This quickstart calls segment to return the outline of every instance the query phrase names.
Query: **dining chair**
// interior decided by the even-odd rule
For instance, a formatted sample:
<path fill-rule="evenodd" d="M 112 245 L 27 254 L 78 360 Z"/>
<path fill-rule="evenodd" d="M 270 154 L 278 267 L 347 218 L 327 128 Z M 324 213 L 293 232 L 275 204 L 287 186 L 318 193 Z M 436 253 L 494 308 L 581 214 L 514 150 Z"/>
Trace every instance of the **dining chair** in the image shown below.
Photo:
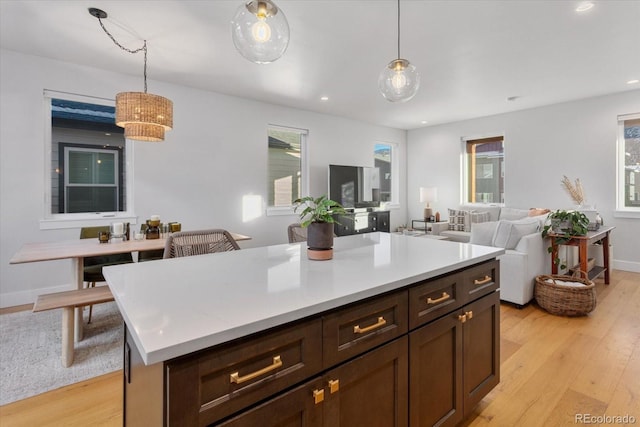
<path fill-rule="evenodd" d="M 169 235 L 166 242 L 164 252 L 164 258 L 172 258 L 189 256 L 236 250 L 240 250 L 240 247 L 228 231 L 221 229 L 210 229 L 207 230 L 176 232 Z"/>
<path fill-rule="evenodd" d="M 87 287 L 95 287 L 96 282 L 103 282 L 105 279 L 102 273 L 102 268 L 106 266 L 133 262 L 133 258 L 131 253 L 122 253 L 120 254 L 105 255 L 89 257 L 84 257 L 83 281 L 87 283 Z M 80 233 L 80 239 L 97 238 L 100 231 L 110 231 L 110 226 L 99 226 L 95 227 L 82 227 Z M 89 311 L 88 323 L 91 323 L 92 313 L 92 304 Z"/>
<path fill-rule="evenodd" d="M 289 243 L 305 242 L 307 239 L 307 228 L 302 227 L 300 223 L 293 223 L 288 226 L 288 235 Z"/>

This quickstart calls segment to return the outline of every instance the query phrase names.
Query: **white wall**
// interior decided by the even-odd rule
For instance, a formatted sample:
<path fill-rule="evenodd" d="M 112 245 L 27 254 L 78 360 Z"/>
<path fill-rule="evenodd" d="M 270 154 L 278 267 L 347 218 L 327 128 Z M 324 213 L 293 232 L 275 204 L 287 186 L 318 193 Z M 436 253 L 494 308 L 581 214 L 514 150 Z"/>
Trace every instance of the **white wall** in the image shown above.
<path fill-rule="evenodd" d="M 505 206 L 518 208 L 545 207 L 556 209 L 574 208 L 573 203 L 561 186 L 560 181 L 565 174 L 572 179 L 580 178 L 586 193 L 587 204 L 594 205 L 606 224 L 617 227 L 612 233 L 614 268 L 640 272 L 640 219 L 614 218 L 616 198 L 616 157 L 617 115 L 640 112 L 640 90 L 627 92 L 516 112 L 408 131 L 407 194 L 409 218 L 421 218 L 423 206 L 419 202 L 419 186 L 437 186 L 439 200 L 433 207 L 447 217 L 447 208 L 456 207 L 461 201 L 461 137 L 491 136 L 505 134 Z"/>
<path fill-rule="evenodd" d="M 156 213 L 166 220 L 181 221 L 185 229 L 220 227 L 252 236 L 253 240 L 241 243 L 243 247 L 260 246 L 287 242 L 286 226 L 298 218 L 293 216 L 261 217 L 248 222 L 242 221 L 242 199 L 244 195 L 258 195 L 266 199 L 267 123 L 309 129 L 311 195 L 327 193 L 327 167 L 329 163 L 373 166 L 373 145 L 380 141 L 396 143 L 400 169 L 400 204 L 406 207 L 406 132 L 337 117 L 282 107 L 154 81 L 149 81 L 149 91 L 171 98 L 174 103 L 174 128 L 162 143 L 135 143 L 134 200 L 135 212 L 140 220 Z M 43 199 L 45 188 L 44 149 L 43 88 L 112 99 L 117 92 L 142 89 L 141 77 L 118 74 L 86 67 L 0 50 L 0 219 L 0 306 L 4 307 L 32 302 L 37 294 L 70 288 L 71 276 L 71 261 L 55 261 L 10 265 L 9 260 L 24 242 L 52 241 L 78 238 L 80 229 L 40 230 L 39 222 L 43 217 Z M 392 227 L 402 224 L 407 215 L 405 207 L 391 211 Z"/>

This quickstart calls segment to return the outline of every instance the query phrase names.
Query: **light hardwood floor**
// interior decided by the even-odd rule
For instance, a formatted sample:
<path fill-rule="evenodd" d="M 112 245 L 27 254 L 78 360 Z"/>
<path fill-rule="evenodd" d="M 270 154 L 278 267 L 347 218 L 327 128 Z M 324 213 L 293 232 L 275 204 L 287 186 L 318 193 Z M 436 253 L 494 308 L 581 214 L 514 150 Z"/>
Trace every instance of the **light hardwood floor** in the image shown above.
<path fill-rule="evenodd" d="M 519 310 L 505 303 L 501 307 L 501 382 L 475 409 L 474 414 L 461 425 L 466 427 L 487 426 L 576 426 L 579 414 L 635 417 L 635 424 L 640 426 L 640 273 L 613 271 L 611 285 L 605 286 L 601 280 L 596 281 L 598 296 L 598 306 L 588 317 L 570 318 L 549 315 L 534 304 Z M 122 379 L 120 371 L 0 407 L 0 426 L 122 426 Z M 615 422 L 598 424 L 591 421 L 591 425 L 611 425 Z"/>

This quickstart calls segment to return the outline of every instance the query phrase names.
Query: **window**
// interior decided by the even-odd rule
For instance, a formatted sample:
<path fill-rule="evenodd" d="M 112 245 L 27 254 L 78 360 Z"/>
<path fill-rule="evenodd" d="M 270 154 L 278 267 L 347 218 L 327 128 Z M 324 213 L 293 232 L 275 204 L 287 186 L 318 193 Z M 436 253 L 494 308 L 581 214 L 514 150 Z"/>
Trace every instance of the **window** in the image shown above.
<path fill-rule="evenodd" d="M 99 218 L 132 217 L 130 198 L 127 191 L 131 165 L 126 160 L 131 157 L 130 149 L 124 137 L 124 130 L 115 125 L 115 110 L 114 101 L 49 91 L 45 91 L 45 101 L 49 114 L 47 120 L 47 163 L 51 168 L 48 178 L 44 219 L 41 223 L 41 228 L 61 228 L 79 225 L 77 223 L 64 225 L 64 222 L 79 221 Z"/>
<path fill-rule="evenodd" d="M 305 144 L 308 131 L 299 129 L 270 126 L 268 132 L 268 206 L 271 213 L 279 211 L 290 213 L 293 205 L 293 201 L 308 193 L 306 172 Z"/>
<path fill-rule="evenodd" d="M 478 139 L 463 139 L 465 152 L 464 161 L 465 165 L 463 170 L 466 202 L 477 203 L 504 203 L 504 145 L 502 136 L 491 137 Z"/>
<path fill-rule="evenodd" d="M 374 147 L 374 166 L 379 169 L 380 185 L 380 202 L 392 202 L 392 147 L 390 144 L 376 143 Z"/>
<path fill-rule="evenodd" d="M 618 135 L 618 196 L 617 209 L 620 211 L 627 211 L 640 212 L 640 114 L 631 114 L 618 117 L 618 124 L 619 128 Z"/>

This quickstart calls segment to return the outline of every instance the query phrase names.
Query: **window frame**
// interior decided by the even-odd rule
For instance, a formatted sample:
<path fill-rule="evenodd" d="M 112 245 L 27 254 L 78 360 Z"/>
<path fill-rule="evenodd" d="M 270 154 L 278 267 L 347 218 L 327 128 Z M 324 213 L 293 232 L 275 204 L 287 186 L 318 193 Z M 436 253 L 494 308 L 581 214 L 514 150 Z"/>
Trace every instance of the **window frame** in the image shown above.
<path fill-rule="evenodd" d="M 269 131 L 272 130 L 290 132 L 299 134 L 301 139 L 300 144 L 300 169 L 301 177 L 300 184 L 302 198 L 310 193 L 309 166 L 308 152 L 309 138 L 310 131 L 306 129 L 289 126 L 272 124 L 267 124 L 266 132 L 267 140 L 267 177 L 269 173 L 268 152 L 268 145 Z M 293 204 L 289 206 L 269 206 L 268 188 L 265 199 L 266 211 L 266 216 L 299 215 L 294 210 Z M 272 184 L 267 178 L 267 186 Z"/>
<path fill-rule="evenodd" d="M 496 206 L 505 206 L 506 200 L 494 202 L 475 202 L 469 201 L 469 176 L 468 172 L 469 168 L 468 143 L 474 141 L 484 141 L 489 142 L 500 139 L 502 140 L 504 152 L 503 153 L 501 171 L 502 169 L 503 190 L 503 194 L 506 194 L 506 175 L 504 175 L 506 158 L 506 147 L 505 143 L 506 139 L 504 132 L 495 132 L 479 136 L 465 137 L 461 137 L 461 150 L 460 159 L 461 171 L 460 194 L 460 204 L 478 204 Z"/>
<path fill-rule="evenodd" d="M 632 120 L 640 120 L 640 113 L 632 113 L 617 116 L 616 160 L 616 208 L 614 212 L 614 217 L 623 218 L 640 218 L 640 207 L 627 207 L 624 202 L 625 194 L 625 149 L 624 122 Z"/>
<path fill-rule="evenodd" d="M 53 213 L 51 209 L 52 187 L 52 111 L 51 107 L 52 99 L 61 99 L 78 102 L 92 103 L 99 105 L 115 106 L 115 100 L 46 89 L 43 92 L 43 122 L 44 136 L 43 140 L 44 160 L 43 170 L 44 174 L 44 193 L 42 209 L 42 217 L 39 222 L 40 230 L 75 228 L 87 226 L 96 226 L 109 224 L 115 220 L 128 222 L 136 224 L 137 220 L 133 205 L 134 197 L 134 155 L 133 144 L 131 140 L 125 138 L 125 156 L 126 160 L 124 165 L 125 173 L 125 201 L 126 211 L 91 213 Z"/>
<path fill-rule="evenodd" d="M 374 156 L 374 165 L 375 163 L 375 147 L 378 145 L 386 145 L 390 147 L 391 163 L 390 161 L 391 175 L 391 200 L 387 202 L 381 202 L 380 209 L 393 209 L 400 208 L 400 193 L 399 160 L 398 156 L 399 150 L 399 144 L 394 142 L 378 140 L 373 143 L 372 151 Z"/>

